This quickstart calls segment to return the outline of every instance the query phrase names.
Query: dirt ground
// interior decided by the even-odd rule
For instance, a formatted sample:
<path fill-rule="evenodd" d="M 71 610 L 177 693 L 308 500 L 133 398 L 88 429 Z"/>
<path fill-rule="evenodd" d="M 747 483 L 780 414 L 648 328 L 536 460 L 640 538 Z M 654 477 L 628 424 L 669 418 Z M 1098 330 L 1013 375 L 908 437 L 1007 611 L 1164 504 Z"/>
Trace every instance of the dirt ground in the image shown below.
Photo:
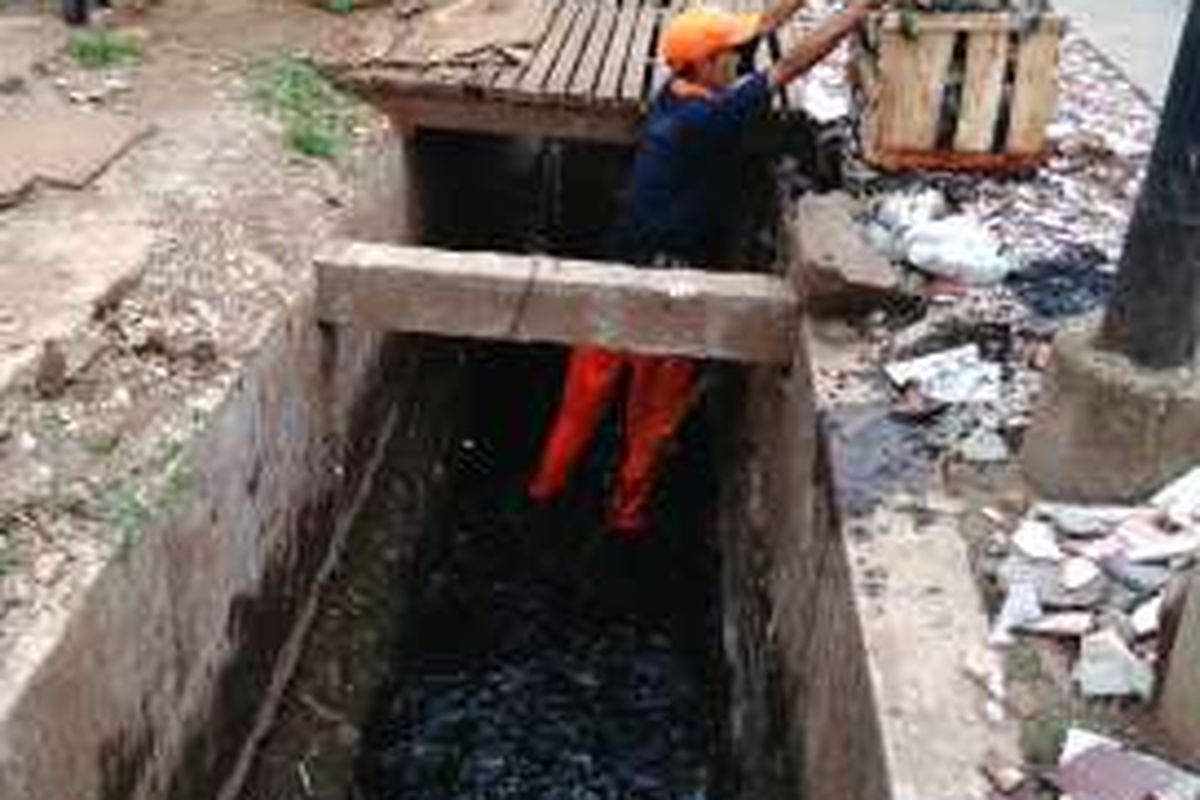
<path fill-rule="evenodd" d="M 115 287 L 98 280 L 88 305 L 58 326 L 35 330 L 27 343 L 41 349 L 47 336 L 54 340 L 41 357 L 0 384 L 0 654 L 1 668 L 35 615 L 60 613 L 75 600 L 75 591 L 112 551 L 132 542 L 186 490 L 187 446 L 222 396 L 241 362 L 277 318 L 276 311 L 310 291 L 309 257 L 317 243 L 354 219 L 354 177 L 372 169 L 373 145 L 388 135 L 383 120 L 363 108 L 356 113 L 345 152 L 332 161 L 303 157 L 285 147 L 282 126 L 251 97 L 255 66 L 283 54 L 301 55 L 338 44 L 351 22 L 299 2 L 172 0 L 142 13 L 117 12 L 116 27 L 141 42 L 139 63 L 94 71 L 81 69 L 62 48 L 35 64 L 10 89 L 5 102 L 56 97 L 70 105 L 145 119 L 154 130 L 92 183 L 78 192 L 40 186 L 20 204 L 0 212 L 0 239 L 20 254 L 55 242 L 62 258 L 80 260 L 121 251 L 128 266 L 112 273 L 122 279 Z M 0 297 L 20 296 L 22 282 L 44 283 L 46 264 L 30 262 L 0 275 Z M 6 8 L 2 16 L 51 19 L 49 10 L 23 5 Z"/>

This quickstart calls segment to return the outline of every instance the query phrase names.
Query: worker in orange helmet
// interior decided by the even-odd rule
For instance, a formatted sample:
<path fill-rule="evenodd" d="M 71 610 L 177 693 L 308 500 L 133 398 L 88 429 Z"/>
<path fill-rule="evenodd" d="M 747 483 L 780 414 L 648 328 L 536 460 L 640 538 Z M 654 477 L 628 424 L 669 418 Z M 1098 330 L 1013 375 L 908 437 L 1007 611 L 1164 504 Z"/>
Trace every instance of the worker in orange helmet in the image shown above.
<path fill-rule="evenodd" d="M 738 144 L 747 126 L 768 107 L 772 94 L 809 70 L 849 35 L 882 0 L 853 0 L 846 9 L 831 16 L 767 69 L 739 76 L 739 66 L 758 40 L 771 33 L 803 5 L 804 0 L 788 0 L 763 14 L 736 14 L 712 8 L 694 8 L 678 14 L 666 25 L 661 38 L 661 55 L 671 70 L 671 78 L 656 98 L 643 127 L 635 158 L 628 204 L 612 233 L 608 255 L 624 262 L 662 267 L 679 266 L 712 267 L 730 230 L 729 202 L 737 196 Z M 532 500 L 541 504 L 561 492 L 628 372 L 622 454 L 606 523 L 620 537 L 634 539 L 646 528 L 649 501 L 664 449 L 681 424 L 695 394 L 697 362 L 688 358 L 651 356 L 580 345 L 571 352 L 558 413 L 528 491 Z"/>

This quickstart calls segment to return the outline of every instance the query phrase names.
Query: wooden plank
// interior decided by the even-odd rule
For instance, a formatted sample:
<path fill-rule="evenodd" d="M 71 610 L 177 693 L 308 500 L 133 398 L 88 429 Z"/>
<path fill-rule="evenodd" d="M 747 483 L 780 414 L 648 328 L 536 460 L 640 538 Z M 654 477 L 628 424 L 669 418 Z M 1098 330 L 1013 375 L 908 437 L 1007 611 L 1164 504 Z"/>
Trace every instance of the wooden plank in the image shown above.
<path fill-rule="evenodd" d="M 594 94 L 604 70 L 605 63 L 611 55 L 613 34 L 618 15 L 618 8 L 606 4 L 599 7 L 592 32 L 585 44 L 585 49 L 581 57 L 575 73 L 568 88 L 568 93 L 590 99 Z"/>
<path fill-rule="evenodd" d="M 561 103 L 520 101 L 494 97 L 487 99 L 471 97 L 460 92 L 430 92 L 426 86 L 417 91 L 403 95 L 388 91 L 376 101 L 401 128 L 413 127 L 507 135 L 558 138 L 592 142 L 627 145 L 635 141 L 642 114 L 633 103 L 581 106 Z"/>
<path fill-rule="evenodd" d="M 879 100 L 879 146 L 886 149 L 932 150 L 936 144 L 942 95 L 954 46 L 955 33 L 929 30 L 922 28 L 914 41 L 898 31 L 884 32 L 880 42 L 881 73 L 904 78 L 882 82 Z"/>
<path fill-rule="evenodd" d="M 762 274 L 646 269 L 622 265 L 484 252 L 463 252 L 356 242 L 334 242 L 322 249 L 316 259 L 318 317 L 323 321 L 372 328 L 526 342 L 586 343 L 651 354 L 674 354 L 767 363 L 788 363 L 791 359 L 799 319 L 797 294 L 784 279 Z"/>
<path fill-rule="evenodd" d="M 1007 13 L 917 13 L 915 17 L 916 23 L 916 32 L 919 38 L 927 33 L 948 33 L 1003 30 L 1013 30 L 1017 19 L 1013 14 Z M 881 30 L 886 33 L 899 32 L 903 31 L 902 14 L 898 12 L 884 12 L 880 21 Z M 1051 14 L 1039 16 L 1038 27 L 1043 30 L 1060 30 L 1063 23 L 1062 17 Z"/>
<path fill-rule="evenodd" d="M 492 66 L 481 68 L 472 75 L 471 85 L 485 91 L 497 85 L 508 76 L 515 82 L 528 68 L 541 44 L 545 40 L 555 16 L 562 4 L 553 0 L 537 0 L 540 6 L 536 25 L 536 33 L 532 47 L 528 48 L 526 57 L 521 64 L 509 66 Z"/>
<path fill-rule="evenodd" d="M 973 32 L 968 37 L 963 89 L 954 142 L 954 150 L 969 152 L 987 152 L 991 150 L 1001 103 L 1004 77 L 1007 63 L 1009 34 L 1007 30 Z"/>
<path fill-rule="evenodd" d="M 565 95 L 577 70 L 589 38 L 592 34 L 599 7 L 599 2 L 581 2 L 581 11 L 563 45 L 562 51 L 542 88 L 544 92 L 557 96 Z"/>
<path fill-rule="evenodd" d="M 660 10 L 646 3 L 637 21 L 625 70 L 621 94 L 621 98 L 635 101 L 643 99 L 643 91 L 647 84 L 648 71 L 653 60 L 652 46 L 656 29 L 659 23 Z"/>
<path fill-rule="evenodd" d="M 637 3 L 627 1 L 619 10 L 616 26 L 610 46 L 610 51 L 595 91 L 595 97 L 606 101 L 619 99 L 623 78 L 630 52 L 631 44 L 641 10 Z"/>
<path fill-rule="evenodd" d="M 1012 95 L 1006 149 L 1012 153 L 1031 154 L 1040 152 L 1045 148 L 1046 128 L 1055 113 L 1057 105 L 1059 36 L 1056 26 L 1043 26 L 1021 41 L 1018 49 L 1016 72 Z"/>
<path fill-rule="evenodd" d="M 563 42 L 570 30 L 579 9 L 578 4 L 573 2 L 562 2 L 545 35 L 527 66 L 518 76 L 504 76 L 496 85 L 500 90 L 526 91 L 532 86 L 535 91 L 540 90 L 543 81 L 556 62 Z"/>

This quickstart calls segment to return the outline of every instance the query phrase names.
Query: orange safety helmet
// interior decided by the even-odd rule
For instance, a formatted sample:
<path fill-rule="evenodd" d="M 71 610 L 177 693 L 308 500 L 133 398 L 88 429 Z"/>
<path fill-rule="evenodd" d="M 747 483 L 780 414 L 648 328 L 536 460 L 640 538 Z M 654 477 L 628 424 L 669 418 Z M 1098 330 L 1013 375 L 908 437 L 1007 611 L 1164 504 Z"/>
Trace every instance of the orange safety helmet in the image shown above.
<path fill-rule="evenodd" d="M 689 65 L 696 64 L 721 52 L 733 49 L 749 41 L 757 34 L 761 15 L 756 13 L 733 13 L 714 8 L 696 7 L 682 12 L 670 20 L 663 32 L 660 44 L 661 55 L 672 70 L 677 72 Z"/>

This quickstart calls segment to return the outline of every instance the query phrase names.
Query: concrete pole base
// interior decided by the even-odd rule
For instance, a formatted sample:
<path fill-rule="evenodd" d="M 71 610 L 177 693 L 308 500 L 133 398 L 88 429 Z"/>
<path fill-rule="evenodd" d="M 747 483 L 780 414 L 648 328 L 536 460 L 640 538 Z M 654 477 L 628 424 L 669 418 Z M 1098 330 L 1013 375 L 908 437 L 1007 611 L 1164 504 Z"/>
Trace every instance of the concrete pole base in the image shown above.
<path fill-rule="evenodd" d="M 1032 487 L 1045 498 L 1082 502 L 1127 502 L 1141 499 L 1200 460 L 1200 375 L 1194 367 L 1158 371 L 1142 369 L 1119 355 L 1095 347 L 1096 320 L 1066 328 L 1055 341 L 1055 359 L 1021 454 L 1023 470 Z"/>

